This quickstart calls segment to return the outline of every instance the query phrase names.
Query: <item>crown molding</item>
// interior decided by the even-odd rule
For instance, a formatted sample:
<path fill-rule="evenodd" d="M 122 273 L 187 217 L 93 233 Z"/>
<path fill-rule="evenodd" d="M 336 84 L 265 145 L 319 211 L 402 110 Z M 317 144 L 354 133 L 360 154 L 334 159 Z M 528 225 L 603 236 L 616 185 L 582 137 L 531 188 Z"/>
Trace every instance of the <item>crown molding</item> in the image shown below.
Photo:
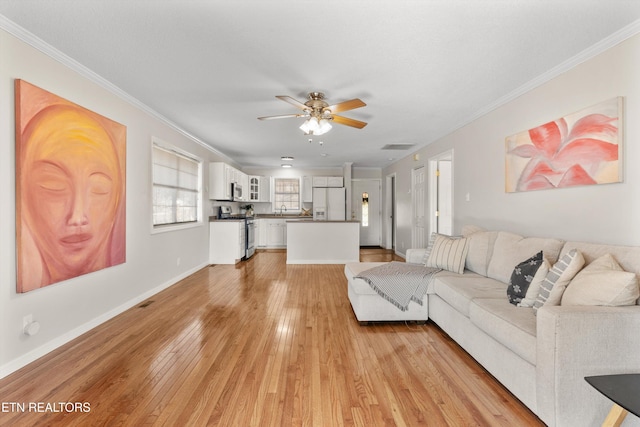
<path fill-rule="evenodd" d="M 572 57 L 553 68 L 533 79 L 506 95 L 480 109 L 474 114 L 434 139 L 430 142 L 434 142 L 478 119 L 492 111 L 514 100 L 524 94 L 550 81 L 560 75 L 610 49 L 624 41 L 640 33 L 640 20 L 637 20 L 626 26 Z"/>
<path fill-rule="evenodd" d="M 82 64 L 60 51 L 4 16 L 0 14 L 0 28 L 10 34 L 27 44 L 60 63 L 132 105 L 138 109 L 148 114 L 179 133 L 213 153 L 223 158 L 235 163 L 235 161 L 217 150 L 199 138 L 185 130 L 170 120 L 110 82 Z"/>

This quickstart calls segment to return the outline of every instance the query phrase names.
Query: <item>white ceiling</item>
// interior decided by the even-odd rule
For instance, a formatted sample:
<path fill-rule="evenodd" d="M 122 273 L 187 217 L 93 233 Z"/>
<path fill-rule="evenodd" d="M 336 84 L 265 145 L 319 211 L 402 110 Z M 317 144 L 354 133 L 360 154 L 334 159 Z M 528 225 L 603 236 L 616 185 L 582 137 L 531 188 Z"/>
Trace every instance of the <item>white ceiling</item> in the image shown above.
<path fill-rule="evenodd" d="M 0 0 L 1 14 L 97 74 L 191 134 L 245 166 L 279 167 L 281 155 L 293 156 L 296 167 L 338 167 L 349 161 L 360 167 L 382 167 L 451 132 L 556 67 L 640 18 L 640 0 L 629 0 L 269 0 Z M 368 106 L 341 114 L 370 124 L 361 130 L 334 124 L 333 130 L 310 143 L 298 128 L 303 118 L 257 121 L 258 116 L 293 114 L 300 110 L 274 97 L 285 94 L 304 102 L 307 92 L 324 91 L 330 104 L 358 97 Z M 382 150 L 386 144 L 415 144 L 410 151 Z"/>

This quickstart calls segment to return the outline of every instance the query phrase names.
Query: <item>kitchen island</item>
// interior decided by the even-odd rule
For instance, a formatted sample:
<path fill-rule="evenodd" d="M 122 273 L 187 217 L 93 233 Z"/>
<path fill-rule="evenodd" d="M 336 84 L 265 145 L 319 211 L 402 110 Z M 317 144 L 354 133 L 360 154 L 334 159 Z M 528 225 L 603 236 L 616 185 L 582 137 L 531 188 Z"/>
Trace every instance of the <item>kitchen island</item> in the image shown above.
<path fill-rule="evenodd" d="M 325 220 L 321 221 L 307 220 L 290 220 L 286 222 L 287 228 L 287 264 L 343 264 L 351 262 L 359 262 L 359 236 L 360 226 L 359 221 L 335 221 Z"/>

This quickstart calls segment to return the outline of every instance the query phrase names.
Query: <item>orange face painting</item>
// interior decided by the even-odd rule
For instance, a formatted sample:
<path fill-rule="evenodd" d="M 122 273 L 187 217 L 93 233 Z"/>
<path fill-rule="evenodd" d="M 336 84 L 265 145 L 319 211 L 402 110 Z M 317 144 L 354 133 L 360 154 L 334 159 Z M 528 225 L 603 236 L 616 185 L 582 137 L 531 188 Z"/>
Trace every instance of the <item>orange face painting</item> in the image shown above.
<path fill-rule="evenodd" d="M 18 145 L 18 223 L 18 292 L 24 292 L 92 272 L 124 262 L 124 138 L 123 127 L 69 102 L 47 103 L 32 116 L 21 129 Z M 23 88 L 16 92 L 25 95 Z M 22 99 L 20 105 L 29 100 Z"/>

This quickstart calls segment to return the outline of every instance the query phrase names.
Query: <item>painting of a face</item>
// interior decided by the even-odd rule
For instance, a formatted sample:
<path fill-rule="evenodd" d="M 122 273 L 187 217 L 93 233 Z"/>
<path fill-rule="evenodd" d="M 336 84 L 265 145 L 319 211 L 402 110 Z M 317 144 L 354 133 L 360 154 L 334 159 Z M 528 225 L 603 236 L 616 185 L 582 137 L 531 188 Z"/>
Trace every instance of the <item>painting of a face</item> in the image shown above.
<path fill-rule="evenodd" d="M 16 85 L 19 136 L 17 140 L 18 252 L 18 292 L 24 292 L 124 262 L 124 175 L 125 127 L 19 80 Z M 31 111 L 34 102 L 42 108 Z M 25 121 L 25 113 L 31 117 Z"/>

